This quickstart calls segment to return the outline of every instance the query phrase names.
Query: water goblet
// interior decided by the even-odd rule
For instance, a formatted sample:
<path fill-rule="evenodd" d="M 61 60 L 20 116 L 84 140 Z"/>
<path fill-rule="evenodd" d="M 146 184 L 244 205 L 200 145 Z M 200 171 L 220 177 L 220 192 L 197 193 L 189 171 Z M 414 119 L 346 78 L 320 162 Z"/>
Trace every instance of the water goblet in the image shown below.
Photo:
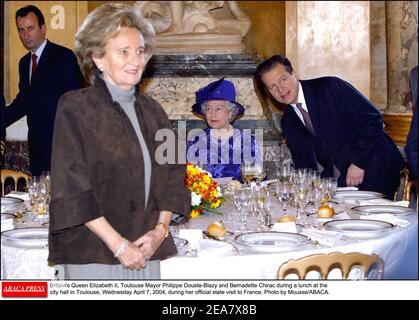
<path fill-rule="evenodd" d="M 277 181 L 277 196 L 279 201 L 283 206 L 282 210 L 284 215 L 286 214 L 287 210 L 287 205 L 291 200 L 293 196 L 293 187 L 292 183 L 288 182 L 282 182 L 278 180 Z"/>
<path fill-rule="evenodd" d="M 262 180 L 266 177 L 266 168 L 264 162 L 260 162 L 262 163 L 256 163 L 255 166 L 254 165 L 256 175 L 255 176 L 257 183 L 257 185 L 260 185 Z"/>
<path fill-rule="evenodd" d="M 254 179 L 256 175 L 254 167 L 252 164 L 243 162 L 240 167 L 240 169 L 242 178 L 245 183 L 246 186 L 249 186 L 250 181 Z"/>

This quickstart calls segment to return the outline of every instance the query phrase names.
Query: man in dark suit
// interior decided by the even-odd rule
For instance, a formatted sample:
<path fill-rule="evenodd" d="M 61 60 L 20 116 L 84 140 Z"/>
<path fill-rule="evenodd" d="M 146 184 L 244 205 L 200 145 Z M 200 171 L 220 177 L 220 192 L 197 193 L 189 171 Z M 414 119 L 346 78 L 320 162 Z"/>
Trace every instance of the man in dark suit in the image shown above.
<path fill-rule="evenodd" d="M 415 178 L 419 178 L 418 167 L 418 153 L 419 149 L 418 140 L 418 87 L 418 66 L 417 66 L 411 70 L 410 75 L 410 83 L 413 105 L 413 116 L 405 148 L 406 155 L 410 170 Z"/>
<path fill-rule="evenodd" d="M 256 70 L 255 77 L 259 86 L 266 89 L 278 102 L 288 105 L 281 120 L 282 129 L 291 153 L 296 168 L 310 168 L 317 170 L 321 164 L 323 177 L 332 176 L 338 177 L 338 186 L 356 186 L 361 190 L 367 190 L 381 192 L 388 198 L 392 199 L 400 181 L 399 171 L 404 167 L 403 157 L 394 143 L 383 130 L 383 122 L 381 114 L 364 96 L 348 83 L 336 77 L 326 77 L 308 80 L 299 80 L 288 59 L 284 56 L 276 55 L 261 63 Z"/>
<path fill-rule="evenodd" d="M 51 42 L 45 38 L 46 28 L 44 17 L 41 11 L 37 7 L 29 5 L 20 9 L 16 12 L 16 24 L 20 39 L 23 45 L 30 50 L 19 62 L 19 93 L 11 104 L 5 108 L 5 123 L 6 127 L 26 115 L 28 127 L 28 140 L 31 175 L 40 175 L 44 171 L 50 171 L 52 139 L 57 103 L 62 94 L 70 90 L 77 89 L 84 86 L 84 80 L 79 68 L 76 57 L 71 50 Z"/>
<path fill-rule="evenodd" d="M 4 123 L 4 115 L 5 101 L 3 93 L 2 96 L 0 98 L 0 167 L 3 167 L 4 156 L 5 148 L 5 143 L 6 133 Z"/>

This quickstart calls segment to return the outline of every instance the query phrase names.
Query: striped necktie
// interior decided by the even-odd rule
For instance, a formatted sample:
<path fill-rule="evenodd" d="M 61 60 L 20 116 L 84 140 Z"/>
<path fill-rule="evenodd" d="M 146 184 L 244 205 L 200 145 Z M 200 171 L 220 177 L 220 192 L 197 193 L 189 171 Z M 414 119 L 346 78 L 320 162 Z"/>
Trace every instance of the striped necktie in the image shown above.
<path fill-rule="evenodd" d="M 298 109 L 301 113 L 302 115 L 307 128 L 313 135 L 315 134 L 313 126 L 309 115 L 307 111 L 306 111 L 302 108 L 302 104 L 301 103 L 297 103 L 296 105 Z"/>

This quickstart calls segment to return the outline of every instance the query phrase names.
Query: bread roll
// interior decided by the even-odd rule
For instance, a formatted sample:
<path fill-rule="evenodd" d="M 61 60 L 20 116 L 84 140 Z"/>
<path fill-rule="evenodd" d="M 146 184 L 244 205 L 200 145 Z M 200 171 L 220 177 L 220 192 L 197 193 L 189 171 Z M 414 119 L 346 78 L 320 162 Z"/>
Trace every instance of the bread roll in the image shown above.
<path fill-rule="evenodd" d="M 331 218 L 335 215 L 335 211 L 333 208 L 326 204 L 320 206 L 318 210 L 317 215 L 320 218 Z"/>
<path fill-rule="evenodd" d="M 234 190 L 239 188 L 241 187 L 241 183 L 240 182 L 236 180 L 233 180 L 228 183 L 228 187 L 230 191 L 234 191 Z"/>
<path fill-rule="evenodd" d="M 208 234 L 214 237 L 224 237 L 227 233 L 227 231 L 223 222 L 219 221 L 215 221 L 208 226 L 207 229 Z"/>
<path fill-rule="evenodd" d="M 285 215 L 281 217 L 277 222 L 294 222 L 296 221 L 296 217 L 291 215 Z"/>

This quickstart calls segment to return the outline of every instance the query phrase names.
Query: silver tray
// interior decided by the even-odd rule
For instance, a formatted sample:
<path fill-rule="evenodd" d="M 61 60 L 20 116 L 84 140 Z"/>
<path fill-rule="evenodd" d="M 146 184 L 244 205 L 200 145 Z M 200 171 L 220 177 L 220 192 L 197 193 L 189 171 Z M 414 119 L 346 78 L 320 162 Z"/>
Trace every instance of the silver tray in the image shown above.
<path fill-rule="evenodd" d="M 3 243 L 10 245 L 27 248 L 43 248 L 47 247 L 48 243 L 48 228 L 21 228 L 19 229 L 15 229 L 7 231 L 1 233 L 1 239 Z"/>
<path fill-rule="evenodd" d="M 334 194 L 332 198 L 336 200 L 366 200 L 383 198 L 385 195 L 381 193 L 377 192 L 370 191 L 350 190 L 347 190 L 343 191 L 338 191 Z"/>
<path fill-rule="evenodd" d="M 251 250 L 259 252 L 278 252 L 292 250 L 299 246 L 309 243 L 311 240 L 306 236 L 300 234 L 283 232 L 271 232 L 253 232 L 239 235 L 235 237 L 235 242 L 240 245 L 246 246 Z"/>
<path fill-rule="evenodd" d="M 387 222 L 375 220 L 361 219 L 346 219 L 342 220 L 335 220 L 327 222 L 322 225 L 329 230 L 342 232 L 342 234 L 348 237 L 359 238 L 368 238 L 381 236 L 394 228 L 393 224 Z"/>
<path fill-rule="evenodd" d="M 356 206 L 351 209 L 354 212 L 362 215 L 377 214 L 381 214 L 388 213 L 401 216 L 411 214 L 416 212 L 411 208 L 394 205 L 364 205 L 362 206 Z"/>

